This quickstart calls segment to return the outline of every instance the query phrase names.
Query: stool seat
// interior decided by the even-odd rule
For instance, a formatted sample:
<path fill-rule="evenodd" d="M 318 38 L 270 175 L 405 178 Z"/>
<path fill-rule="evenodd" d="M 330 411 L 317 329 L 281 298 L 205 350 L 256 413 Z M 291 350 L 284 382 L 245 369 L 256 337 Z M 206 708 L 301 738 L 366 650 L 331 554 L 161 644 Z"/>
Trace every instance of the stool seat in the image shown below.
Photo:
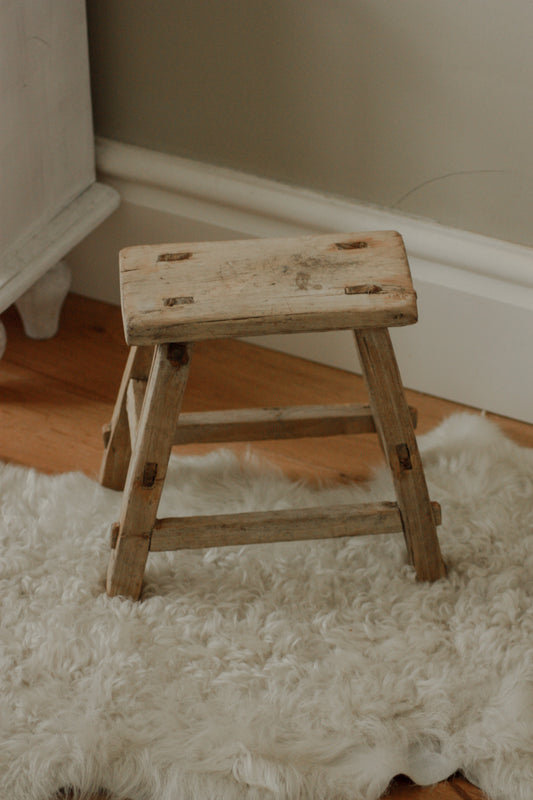
<path fill-rule="evenodd" d="M 120 274 L 122 306 L 126 340 L 131 346 L 277 333 L 400 326 L 414 323 L 417 319 L 416 300 L 402 238 L 397 232 L 316 235 L 285 239 L 248 240 L 130 247 L 120 252 Z"/>

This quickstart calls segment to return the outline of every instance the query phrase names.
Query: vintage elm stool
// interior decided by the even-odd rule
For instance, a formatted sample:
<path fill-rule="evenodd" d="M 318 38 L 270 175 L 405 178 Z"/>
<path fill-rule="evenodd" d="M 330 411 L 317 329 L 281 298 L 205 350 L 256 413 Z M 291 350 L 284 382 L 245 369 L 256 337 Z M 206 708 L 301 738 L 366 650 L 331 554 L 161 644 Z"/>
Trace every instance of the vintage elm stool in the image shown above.
<path fill-rule="evenodd" d="M 126 342 L 132 346 L 110 425 L 105 432 L 106 449 L 99 480 L 105 487 L 124 491 L 120 521 L 112 527 L 107 594 L 139 598 L 148 554 L 153 551 L 396 532 L 403 530 L 409 558 L 419 579 L 432 581 L 445 575 L 435 526 L 440 522 L 440 506 L 430 501 L 413 428 L 415 413 L 407 405 L 387 327 L 414 324 L 417 319 L 416 297 L 401 236 L 391 231 L 374 233 L 313 235 L 296 238 L 130 247 L 120 253 L 120 277 Z M 377 431 L 393 478 L 397 501 L 293 510 L 157 519 L 157 511 L 173 443 L 223 442 L 357 433 Z M 324 331 L 353 328 L 371 406 L 347 405 L 252 409 L 179 415 L 195 340 L 302 331 Z"/>

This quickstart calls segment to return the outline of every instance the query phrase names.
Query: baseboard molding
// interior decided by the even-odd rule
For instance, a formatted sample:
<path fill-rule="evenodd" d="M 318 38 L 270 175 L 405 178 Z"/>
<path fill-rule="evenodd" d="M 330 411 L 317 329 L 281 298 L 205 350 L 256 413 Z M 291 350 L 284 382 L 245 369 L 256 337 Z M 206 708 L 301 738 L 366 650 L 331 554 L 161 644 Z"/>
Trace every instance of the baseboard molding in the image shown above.
<path fill-rule="evenodd" d="M 102 179 L 116 187 L 125 203 L 179 219 L 180 239 L 190 220 L 192 230 L 203 224 L 207 237 L 212 226 L 214 239 L 223 231 L 228 236 L 281 236 L 324 231 L 362 231 L 390 229 L 399 230 L 404 238 L 420 303 L 420 324 L 393 332 L 404 383 L 412 388 L 533 423 L 533 373 L 530 353 L 533 340 L 533 249 L 438 225 L 433 222 L 316 193 L 229 170 L 100 138 L 96 145 L 97 167 Z M 258 343 L 335 366 L 357 371 L 350 332 L 313 334 L 261 338 Z"/>

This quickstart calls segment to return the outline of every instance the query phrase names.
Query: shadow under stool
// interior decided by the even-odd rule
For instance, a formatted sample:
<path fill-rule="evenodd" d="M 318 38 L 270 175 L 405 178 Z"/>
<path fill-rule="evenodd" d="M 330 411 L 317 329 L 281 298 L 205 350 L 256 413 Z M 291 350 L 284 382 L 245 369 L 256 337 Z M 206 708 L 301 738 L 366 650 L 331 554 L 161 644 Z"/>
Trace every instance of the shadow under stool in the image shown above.
<path fill-rule="evenodd" d="M 112 528 L 106 593 L 139 599 L 148 552 L 255 543 L 403 532 L 409 560 L 420 580 L 433 581 L 446 575 L 435 526 L 440 523 L 440 506 L 430 500 L 413 426 L 416 412 L 407 405 L 388 328 L 417 322 L 417 304 L 402 238 L 395 231 L 302 236 L 296 238 L 211 242 L 130 247 L 120 252 L 120 279 L 125 337 L 131 348 L 110 424 L 105 431 L 105 452 L 99 479 L 104 486 L 124 492 L 120 520 Z M 156 516 L 173 444 L 196 442 L 221 442 L 350 434 L 376 431 L 392 475 L 396 501 L 302 509 L 160 519 Z M 335 330 L 352 328 L 369 396 L 369 406 L 350 404 L 254 409 L 180 414 L 195 341 L 276 333 Z"/>

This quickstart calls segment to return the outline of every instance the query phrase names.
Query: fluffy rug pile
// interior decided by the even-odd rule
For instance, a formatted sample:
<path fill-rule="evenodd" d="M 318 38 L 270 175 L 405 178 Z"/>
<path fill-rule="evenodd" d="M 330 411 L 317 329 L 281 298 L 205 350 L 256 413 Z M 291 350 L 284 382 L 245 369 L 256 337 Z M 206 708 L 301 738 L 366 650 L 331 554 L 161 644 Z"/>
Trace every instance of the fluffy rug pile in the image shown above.
<path fill-rule="evenodd" d="M 133 800 L 298 800 L 376 800 L 398 772 L 426 785 L 460 770 L 495 800 L 531 800 L 533 780 L 533 451 L 519 448 L 483 417 L 459 414 L 420 440 L 432 496 L 444 508 L 440 539 L 450 576 L 432 585 L 418 583 L 407 564 L 402 534 L 150 555 L 143 603 L 108 598 L 103 594 L 110 524 L 117 516 L 120 497 L 78 473 L 47 477 L 9 464 L 0 468 L 0 797 L 4 800 L 49 800 L 60 787 L 75 786 L 87 791 L 101 787 Z M 173 459 L 161 515 L 298 507 L 362 499 L 393 499 L 387 476 L 380 472 L 369 487 L 309 488 L 250 458 L 242 464 L 225 450 L 204 457 Z"/>

